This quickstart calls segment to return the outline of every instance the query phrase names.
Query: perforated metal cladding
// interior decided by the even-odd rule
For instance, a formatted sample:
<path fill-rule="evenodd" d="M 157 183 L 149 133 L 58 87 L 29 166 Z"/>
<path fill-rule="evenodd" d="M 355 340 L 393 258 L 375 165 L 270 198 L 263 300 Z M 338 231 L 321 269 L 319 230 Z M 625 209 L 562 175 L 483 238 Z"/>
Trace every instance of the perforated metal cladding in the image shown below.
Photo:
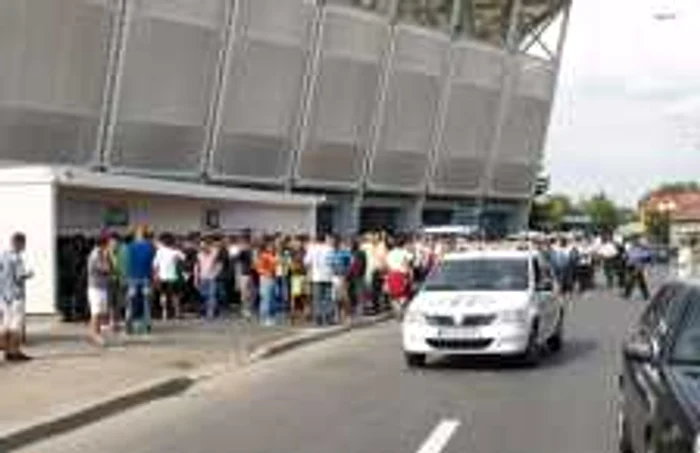
<path fill-rule="evenodd" d="M 452 56 L 452 72 L 450 82 L 450 96 L 447 102 L 447 109 L 436 157 L 436 165 L 432 187 L 438 191 L 456 194 L 478 190 L 486 168 L 489 154 L 497 128 L 498 114 L 505 61 L 503 51 L 470 41 L 460 41 L 454 45 Z"/>
<path fill-rule="evenodd" d="M 0 159 L 16 159 L 29 162 L 85 164 L 93 157 L 96 146 L 106 69 L 108 62 L 108 48 L 114 12 L 107 1 L 89 0 L 68 0 L 56 1 L 34 0 L 1 0 L 0 5 Z"/>
<path fill-rule="evenodd" d="M 538 159 L 541 154 L 549 117 L 549 101 L 520 96 L 511 99 L 502 134 L 501 148 L 498 157 L 502 161 L 509 161 L 530 162 Z"/>
<path fill-rule="evenodd" d="M 501 163 L 495 166 L 492 184 L 492 189 L 502 194 L 527 197 L 530 194 L 531 188 L 537 173 L 537 167 L 535 164 L 521 163 Z"/>
<path fill-rule="evenodd" d="M 369 144 L 369 133 L 377 94 L 379 74 L 379 61 L 388 33 L 388 25 L 367 14 L 360 14 L 341 9 L 327 11 L 323 28 L 322 53 L 316 87 L 311 94 L 312 98 L 308 140 L 301 152 L 298 173 L 301 180 L 308 180 L 352 185 L 360 180 L 363 164 L 364 151 Z"/>
<path fill-rule="evenodd" d="M 507 109 L 501 133 L 501 139 L 489 187 L 497 195 L 511 195 L 525 197 L 529 196 L 536 176 L 539 162 L 541 158 L 549 119 L 552 92 L 553 68 L 551 63 L 532 57 L 519 56 L 513 63 L 517 72 L 511 97 L 506 105 Z"/>
<path fill-rule="evenodd" d="M 438 160 L 435 173 L 435 187 L 440 191 L 455 193 L 473 191 L 479 189 L 482 175 L 485 170 L 486 162 L 484 158 L 454 156 L 456 157 L 445 157 Z"/>
<path fill-rule="evenodd" d="M 299 110 L 306 57 L 305 49 L 308 45 L 308 34 L 313 11 L 300 0 L 249 0 L 241 3 L 243 19 L 243 33 L 233 47 L 232 63 L 227 77 L 222 126 L 212 162 L 214 174 L 222 174 L 229 177 L 242 176 L 248 178 L 281 179 L 287 175 L 293 146 L 293 129 Z"/>
<path fill-rule="evenodd" d="M 448 43 L 446 37 L 428 34 L 410 27 L 400 27 L 397 33 L 393 69 L 388 84 L 386 97 L 385 114 L 369 177 L 370 184 L 385 187 L 394 187 L 401 190 L 421 190 L 425 180 L 428 162 L 428 154 L 432 148 L 433 131 L 440 98 L 443 66 L 447 51 Z"/>
<path fill-rule="evenodd" d="M 481 176 L 485 170 L 485 164 L 496 130 L 500 97 L 499 91 L 483 88 L 473 85 L 461 83 L 454 83 L 451 90 L 447 108 L 447 114 L 442 135 L 441 146 L 438 151 L 438 168 L 443 170 L 436 173 L 434 182 L 437 189 L 445 191 L 455 191 L 472 190 L 479 187 Z M 461 178 L 454 175 L 457 168 L 465 174 Z M 466 162 L 477 166 L 473 169 L 464 169 Z"/>
<path fill-rule="evenodd" d="M 216 68 L 221 42 L 221 29 L 225 23 L 225 0 L 206 0 L 208 12 L 218 7 L 219 15 L 210 14 L 197 16 L 195 21 L 188 15 L 195 0 L 180 1 L 179 5 L 161 2 L 154 4 L 137 0 L 125 49 L 122 88 L 111 159 L 113 165 L 165 172 L 197 172 L 205 137 L 205 124 L 215 82 Z"/>

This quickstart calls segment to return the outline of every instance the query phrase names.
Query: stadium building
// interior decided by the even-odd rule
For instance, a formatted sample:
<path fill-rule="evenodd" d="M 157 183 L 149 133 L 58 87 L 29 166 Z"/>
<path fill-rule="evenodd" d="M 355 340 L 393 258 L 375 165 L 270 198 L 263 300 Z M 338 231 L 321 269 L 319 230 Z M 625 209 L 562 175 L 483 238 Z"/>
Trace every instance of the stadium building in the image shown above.
<path fill-rule="evenodd" d="M 61 235 L 144 223 L 181 232 L 204 228 L 351 232 L 367 228 L 411 229 L 423 224 L 480 223 L 492 231 L 504 232 L 524 225 L 542 154 L 570 7 L 567 0 L 5 0 L 0 3 L 0 200 L 7 213 L 0 222 L 2 237 L 19 228 L 29 234 L 29 258 L 38 274 L 30 289 L 30 311 L 51 311 L 56 288 L 57 240 Z"/>

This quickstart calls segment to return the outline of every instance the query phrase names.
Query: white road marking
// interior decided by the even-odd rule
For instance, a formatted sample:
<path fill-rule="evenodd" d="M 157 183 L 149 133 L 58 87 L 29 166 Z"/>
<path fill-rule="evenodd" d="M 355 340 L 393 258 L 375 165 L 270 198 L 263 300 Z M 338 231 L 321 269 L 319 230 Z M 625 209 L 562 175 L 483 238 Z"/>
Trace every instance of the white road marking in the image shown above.
<path fill-rule="evenodd" d="M 424 442 L 417 453 L 441 453 L 459 426 L 461 421 L 455 420 L 443 420 L 434 428 L 429 437 Z"/>

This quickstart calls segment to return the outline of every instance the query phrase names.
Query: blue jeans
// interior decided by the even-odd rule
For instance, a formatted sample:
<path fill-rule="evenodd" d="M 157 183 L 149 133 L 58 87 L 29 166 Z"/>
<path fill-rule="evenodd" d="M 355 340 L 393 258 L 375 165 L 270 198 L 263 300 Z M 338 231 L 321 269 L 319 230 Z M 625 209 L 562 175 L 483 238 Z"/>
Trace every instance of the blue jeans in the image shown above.
<path fill-rule="evenodd" d="M 217 312 L 218 300 L 217 282 L 216 279 L 201 279 L 199 286 L 199 291 L 204 303 L 204 310 L 206 319 L 211 320 L 215 318 Z"/>
<path fill-rule="evenodd" d="M 272 312 L 274 300 L 275 298 L 276 282 L 275 278 L 269 277 L 261 276 L 259 281 L 260 301 L 259 314 L 261 323 L 269 323 L 273 322 Z"/>
<path fill-rule="evenodd" d="M 125 318 L 127 331 L 131 331 L 137 312 L 141 322 L 146 329 L 150 329 L 151 323 L 151 308 L 150 303 L 151 283 L 150 279 L 128 279 L 127 284 L 127 301 L 126 314 Z"/>
<path fill-rule="evenodd" d="M 335 312 L 332 294 L 332 282 L 313 282 L 312 287 L 313 313 L 316 324 L 323 325 L 333 324 L 335 316 Z"/>

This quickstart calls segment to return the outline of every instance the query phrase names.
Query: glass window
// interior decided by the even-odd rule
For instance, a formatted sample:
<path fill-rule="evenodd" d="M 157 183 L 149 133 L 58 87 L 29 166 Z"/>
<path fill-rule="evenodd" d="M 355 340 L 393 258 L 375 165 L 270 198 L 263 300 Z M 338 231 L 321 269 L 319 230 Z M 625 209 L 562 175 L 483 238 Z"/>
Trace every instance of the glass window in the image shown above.
<path fill-rule="evenodd" d="M 689 296 L 687 310 L 685 313 L 672 350 L 671 359 L 678 362 L 700 363 L 700 293 L 693 291 Z"/>
<path fill-rule="evenodd" d="M 655 294 L 642 316 L 640 324 L 639 334 L 646 337 L 650 336 L 658 332 L 658 329 L 664 325 L 665 317 L 671 302 L 675 296 L 679 293 L 680 289 L 677 285 L 665 285 Z"/>
<path fill-rule="evenodd" d="M 424 289 L 430 291 L 526 291 L 529 287 L 528 258 L 485 258 L 483 259 L 449 260 L 441 263 L 427 278 Z"/>

